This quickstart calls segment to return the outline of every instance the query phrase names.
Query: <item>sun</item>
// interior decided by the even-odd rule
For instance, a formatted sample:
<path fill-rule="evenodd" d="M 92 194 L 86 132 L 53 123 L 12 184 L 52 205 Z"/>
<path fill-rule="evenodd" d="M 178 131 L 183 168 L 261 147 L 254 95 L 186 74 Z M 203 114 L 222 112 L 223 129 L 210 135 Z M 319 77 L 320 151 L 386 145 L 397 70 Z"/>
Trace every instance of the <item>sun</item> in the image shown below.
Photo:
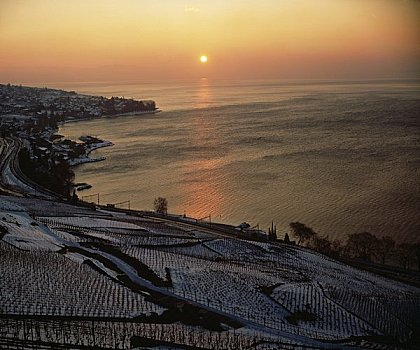
<path fill-rule="evenodd" d="M 202 63 L 206 63 L 208 60 L 207 56 L 203 55 L 200 57 L 201 64 Z"/>

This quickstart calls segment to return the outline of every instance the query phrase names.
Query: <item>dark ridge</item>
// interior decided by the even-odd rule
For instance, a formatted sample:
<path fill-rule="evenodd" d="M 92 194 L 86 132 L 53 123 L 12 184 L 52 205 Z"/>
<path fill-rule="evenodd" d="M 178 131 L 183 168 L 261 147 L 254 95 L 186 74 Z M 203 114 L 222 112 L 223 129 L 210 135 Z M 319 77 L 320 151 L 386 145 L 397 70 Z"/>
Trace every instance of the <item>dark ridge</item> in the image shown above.
<path fill-rule="evenodd" d="M 143 291 L 146 291 L 151 295 L 144 298 L 147 300 L 168 309 L 158 316 L 159 323 L 170 323 L 181 322 L 186 325 L 194 326 L 198 326 L 211 331 L 225 331 L 227 328 L 221 325 L 224 324 L 230 326 L 228 327 L 237 328 L 243 327 L 243 324 L 219 313 L 205 309 L 188 301 L 176 298 L 178 297 L 166 295 L 160 292 L 139 286 L 130 280 L 129 276 L 123 275 L 118 276 L 121 283 L 122 283 L 133 291 L 144 295 Z M 140 318 L 137 317 L 132 319 L 138 320 Z"/>
<path fill-rule="evenodd" d="M 139 277 L 143 278 L 149 281 L 156 286 L 161 287 L 170 287 L 172 286 L 169 282 L 162 279 L 152 270 L 145 264 L 134 258 L 122 252 L 121 250 L 114 246 L 98 243 L 89 243 L 85 242 L 84 245 L 89 247 L 95 248 L 112 255 L 118 258 L 129 265 L 135 269 Z"/>
<path fill-rule="evenodd" d="M 90 260 L 88 259 L 84 261 L 83 262 L 82 264 L 86 265 L 93 269 L 95 271 L 108 278 L 109 278 L 115 282 L 121 284 L 118 279 L 112 277 L 107 274 L 100 268 Z"/>
<path fill-rule="evenodd" d="M 4 236 L 8 233 L 8 230 L 6 226 L 0 225 L 0 240 L 2 240 Z"/>
<path fill-rule="evenodd" d="M 285 317 L 286 320 L 290 323 L 296 326 L 297 326 L 299 322 L 309 322 L 318 320 L 318 316 L 315 314 L 311 312 L 304 310 L 302 311 L 297 311 Z"/>
<path fill-rule="evenodd" d="M 99 261 L 100 262 L 105 266 L 110 269 L 117 272 L 122 274 L 124 272 L 119 269 L 117 265 L 108 259 L 99 254 L 91 252 L 88 251 L 82 248 L 76 247 L 65 247 L 58 252 L 65 255 L 68 252 L 73 252 L 78 253 L 87 257 L 89 257 Z"/>
<path fill-rule="evenodd" d="M 206 329 L 216 331 L 222 331 L 226 330 L 222 323 L 234 328 L 238 328 L 244 326 L 239 322 L 233 320 L 227 316 L 218 313 L 214 311 L 210 311 L 192 303 L 173 296 L 169 296 L 157 291 L 148 289 L 147 287 L 140 286 L 135 283 L 111 261 L 97 253 L 93 253 L 77 247 L 66 247 L 61 250 L 61 252 L 73 251 L 100 261 L 107 267 L 119 273 L 118 279 L 120 283 L 129 288 L 134 292 L 144 295 L 144 291 L 148 292 L 151 296 L 145 296 L 146 300 L 168 309 L 162 315 L 158 316 L 159 323 L 168 323 L 181 322 L 187 325 L 196 326 L 200 326 Z M 150 282 L 157 282 L 159 287 L 171 287 L 171 280 L 164 281 L 157 276 L 148 266 L 129 256 L 121 252 L 118 248 L 111 246 L 98 243 L 92 243 L 90 247 L 99 249 L 120 259 L 131 266 L 136 269 L 140 277 L 147 276 Z M 143 318 L 140 316 L 135 319 Z"/>
<path fill-rule="evenodd" d="M 112 243 L 110 241 L 104 238 L 89 235 L 85 233 L 84 233 L 80 230 L 75 229 L 59 228 L 60 229 L 77 237 L 78 237 L 90 240 L 95 242 L 110 243 Z M 82 245 L 82 241 L 80 244 Z"/>

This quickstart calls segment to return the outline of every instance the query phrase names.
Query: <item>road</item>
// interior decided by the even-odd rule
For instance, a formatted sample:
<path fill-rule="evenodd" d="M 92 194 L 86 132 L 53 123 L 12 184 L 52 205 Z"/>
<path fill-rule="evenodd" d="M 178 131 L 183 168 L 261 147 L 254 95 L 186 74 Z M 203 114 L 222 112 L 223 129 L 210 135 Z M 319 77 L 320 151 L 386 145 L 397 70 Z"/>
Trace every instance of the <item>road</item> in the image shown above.
<path fill-rule="evenodd" d="M 58 196 L 41 187 L 26 177 L 19 168 L 19 159 L 18 155 L 22 145 L 21 139 L 15 138 L 0 138 L 0 169 L 1 173 L 0 180 L 0 188 L 3 192 L 20 197 L 25 196 L 47 199 L 57 199 Z"/>

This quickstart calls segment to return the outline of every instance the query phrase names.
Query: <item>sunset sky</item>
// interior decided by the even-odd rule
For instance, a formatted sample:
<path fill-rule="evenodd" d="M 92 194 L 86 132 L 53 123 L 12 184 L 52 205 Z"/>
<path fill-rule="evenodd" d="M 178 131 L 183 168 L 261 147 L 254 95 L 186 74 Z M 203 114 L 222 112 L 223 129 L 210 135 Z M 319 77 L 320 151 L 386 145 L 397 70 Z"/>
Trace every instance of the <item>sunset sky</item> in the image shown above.
<path fill-rule="evenodd" d="M 0 0 L 0 83 L 118 80 L 139 80 L 192 79 L 200 77 L 221 78 L 347 79 L 420 77 L 420 1 L 408 0 L 198 0 L 148 0 Z M 207 55 L 207 63 L 200 62 L 200 55 Z"/>

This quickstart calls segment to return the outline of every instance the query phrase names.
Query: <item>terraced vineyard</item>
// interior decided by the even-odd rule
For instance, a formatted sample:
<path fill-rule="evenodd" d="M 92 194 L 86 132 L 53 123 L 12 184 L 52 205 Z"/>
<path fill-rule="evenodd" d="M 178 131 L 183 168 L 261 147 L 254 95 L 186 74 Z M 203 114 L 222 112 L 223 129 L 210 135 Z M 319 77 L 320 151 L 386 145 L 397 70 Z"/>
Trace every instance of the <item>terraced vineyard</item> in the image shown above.
<path fill-rule="evenodd" d="M 0 348 L 56 348 L 61 346 L 123 349 L 158 346 L 211 349 L 364 348 L 382 349 L 414 346 L 420 327 L 420 290 L 343 264 L 308 250 L 287 245 L 247 241 L 214 233 L 209 230 L 155 218 L 147 218 L 103 211 L 95 211 L 47 201 L 20 198 L 0 197 L 0 216 L 3 235 L 0 244 Z"/>

